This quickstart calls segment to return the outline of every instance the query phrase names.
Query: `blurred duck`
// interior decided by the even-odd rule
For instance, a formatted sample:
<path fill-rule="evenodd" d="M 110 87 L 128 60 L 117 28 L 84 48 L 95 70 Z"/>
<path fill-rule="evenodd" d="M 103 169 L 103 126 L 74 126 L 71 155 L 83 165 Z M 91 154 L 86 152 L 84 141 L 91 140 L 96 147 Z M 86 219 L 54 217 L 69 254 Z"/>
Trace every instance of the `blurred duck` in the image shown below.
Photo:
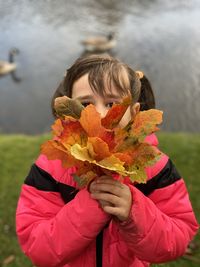
<path fill-rule="evenodd" d="M 4 76 L 10 73 L 11 74 L 13 79 L 16 81 L 20 81 L 21 79 L 17 77 L 16 78 L 15 71 L 17 67 L 16 62 L 15 64 L 14 59 L 15 55 L 19 54 L 19 50 L 16 48 L 14 48 L 10 50 L 9 55 L 9 60 L 7 61 L 0 61 L 0 77 L 3 76 Z"/>
<path fill-rule="evenodd" d="M 98 36 L 90 37 L 85 40 L 82 41 L 82 43 L 85 47 L 85 51 L 92 52 L 103 52 L 108 51 L 114 47 L 116 46 L 116 41 L 113 33 L 111 33 L 107 36 Z"/>

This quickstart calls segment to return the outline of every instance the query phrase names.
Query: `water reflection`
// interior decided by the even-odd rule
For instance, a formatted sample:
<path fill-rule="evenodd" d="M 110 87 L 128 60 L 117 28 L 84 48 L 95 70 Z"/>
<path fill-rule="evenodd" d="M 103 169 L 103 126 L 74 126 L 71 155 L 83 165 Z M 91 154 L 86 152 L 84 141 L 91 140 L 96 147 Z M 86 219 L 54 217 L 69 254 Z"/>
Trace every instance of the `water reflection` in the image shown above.
<path fill-rule="evenodd" d="M 200 107 L 198 102 L 200 98 L 200 23 L 199 19 L 200 13 L 200 1 L 163 1 L 159 0 L 145 1 L 138 0 L 118 1 L 96 0 L 54 1 L 36 1 L 21 0 L 17 1 L 9 0 L 5 1 L 0 0 L 0 36 L 1 40 L 0 49 L 0 60 L 7 59 L 8 51 L 13 46 L 18 47 L 21 52 L 18 58 L 18 73 L 22 74 L 23 82 L 16 84 L 8 77 L 0 79 L 0 131 L 9 132 L 38 133 L 48 131 L 52 120 L 50 110 L 50 100 L 54 90 L 62 78 L 66 68 L 84 51 L 80 41 L 91 35 L 104 34 L 116 32 L 118 43 L 113 53 L 136 69 L 142 69 L 152 82 L 156 95 L 158 107 L 164 110 L 165 118 L 163 129 L 175 131 L 200 131 L 199 119 Z"/>

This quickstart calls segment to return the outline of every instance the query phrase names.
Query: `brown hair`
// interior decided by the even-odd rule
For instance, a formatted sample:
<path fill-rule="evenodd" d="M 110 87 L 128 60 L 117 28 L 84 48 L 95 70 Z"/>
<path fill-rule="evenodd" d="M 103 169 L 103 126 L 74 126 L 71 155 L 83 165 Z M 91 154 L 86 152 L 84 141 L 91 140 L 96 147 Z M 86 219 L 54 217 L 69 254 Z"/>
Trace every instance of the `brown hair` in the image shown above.
<path fill-rule="evenodd" d="M 133 101 L 133 103 L 137 102 L 141 102 L 141 110 L 143 110 L 155 107 L 155 102 L 153 92 L 150 84 L 147 78 L 144 76 L 140 79 L 134 70 L 127 65 L 112 57 L 108 55 L 92 55 L 90 56 L 82 57 L 76 60 L 74 64 L 68 69 L 66 75 L 58 87 L 52 99 L 51 105 L 53 114 L 55 115 L 54 106 L 54 102 L 55 98 L 66 95 L 66 96 L 71 97 L 72 95 L 72 90 L 74 82 L 84 75 L 88 73 L 88 81 L 92 90 L 96 93 L 101 96 L 105 96 L 105 89 L 108 85 L 110 90 L 112 84 L 116 89 L 122 97 L 126 95 L 131 93 Z"/>
<path fill-rule="evenodd" d="M 150 109 L 155 108 L 155 99 L 152 87 L 149 81 L 145 75 L 140 79 L 141 85 L 141 90 L 140 95 L 138 101 L 140 104 L 140 110 L 146 110 Z"/>

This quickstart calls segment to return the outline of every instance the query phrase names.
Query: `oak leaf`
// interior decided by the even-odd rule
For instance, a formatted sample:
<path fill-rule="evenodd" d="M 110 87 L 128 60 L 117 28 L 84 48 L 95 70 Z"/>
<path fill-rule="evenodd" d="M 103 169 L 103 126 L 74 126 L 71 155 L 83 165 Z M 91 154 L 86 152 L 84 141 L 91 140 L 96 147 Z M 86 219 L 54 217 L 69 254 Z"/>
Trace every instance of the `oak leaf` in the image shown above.
<path fill-rule="evenodd" d="M 57 97 L 54 102 L 54 109 L 57 116 L 63 118 L 64 115 L 69 116 L 71 116 L 77 119 L 79 119 L 81 115 L 81 111 L 85 108 L 84 107 L 78 100 L 72 99 L 66 96 L 61 96 L 63 97 Z"/>

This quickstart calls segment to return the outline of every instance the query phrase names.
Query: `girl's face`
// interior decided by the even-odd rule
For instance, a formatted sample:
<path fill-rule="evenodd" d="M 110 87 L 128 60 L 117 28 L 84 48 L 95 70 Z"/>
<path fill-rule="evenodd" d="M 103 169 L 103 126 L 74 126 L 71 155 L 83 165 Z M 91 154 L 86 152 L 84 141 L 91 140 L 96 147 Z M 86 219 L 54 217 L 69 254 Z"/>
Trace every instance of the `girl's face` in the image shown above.
<path fill-rule="evenodd" d="M 72 98 L 74 99 L 78 99 L 85 107 L 89 104 L 93 104 L 96 108 L 96 109 L 100 114 L 102 118 L 105 117 L 105 116 L 108 111 L 112 106 L 113 103 L 119 103 L 122 101 L 122 97 L 119 94 L 114 86 L 111 86 L 111 90 L 110 91 L 107 87 L 106 89 L 106 93 L 104 97 L 102 97 L 99 95 L 93 92 L 89 84 L 88 79 L 88 74 L 86 74 L 81 77 L 73 84 L 72 91 Z M 129 107 L 120 122 L 120 127 L 123 127 L 127 125 L 127 124 L 134 115 L 139 111 L 140 105 L 139 103 L 135 103 L 131 108 Z"/>

